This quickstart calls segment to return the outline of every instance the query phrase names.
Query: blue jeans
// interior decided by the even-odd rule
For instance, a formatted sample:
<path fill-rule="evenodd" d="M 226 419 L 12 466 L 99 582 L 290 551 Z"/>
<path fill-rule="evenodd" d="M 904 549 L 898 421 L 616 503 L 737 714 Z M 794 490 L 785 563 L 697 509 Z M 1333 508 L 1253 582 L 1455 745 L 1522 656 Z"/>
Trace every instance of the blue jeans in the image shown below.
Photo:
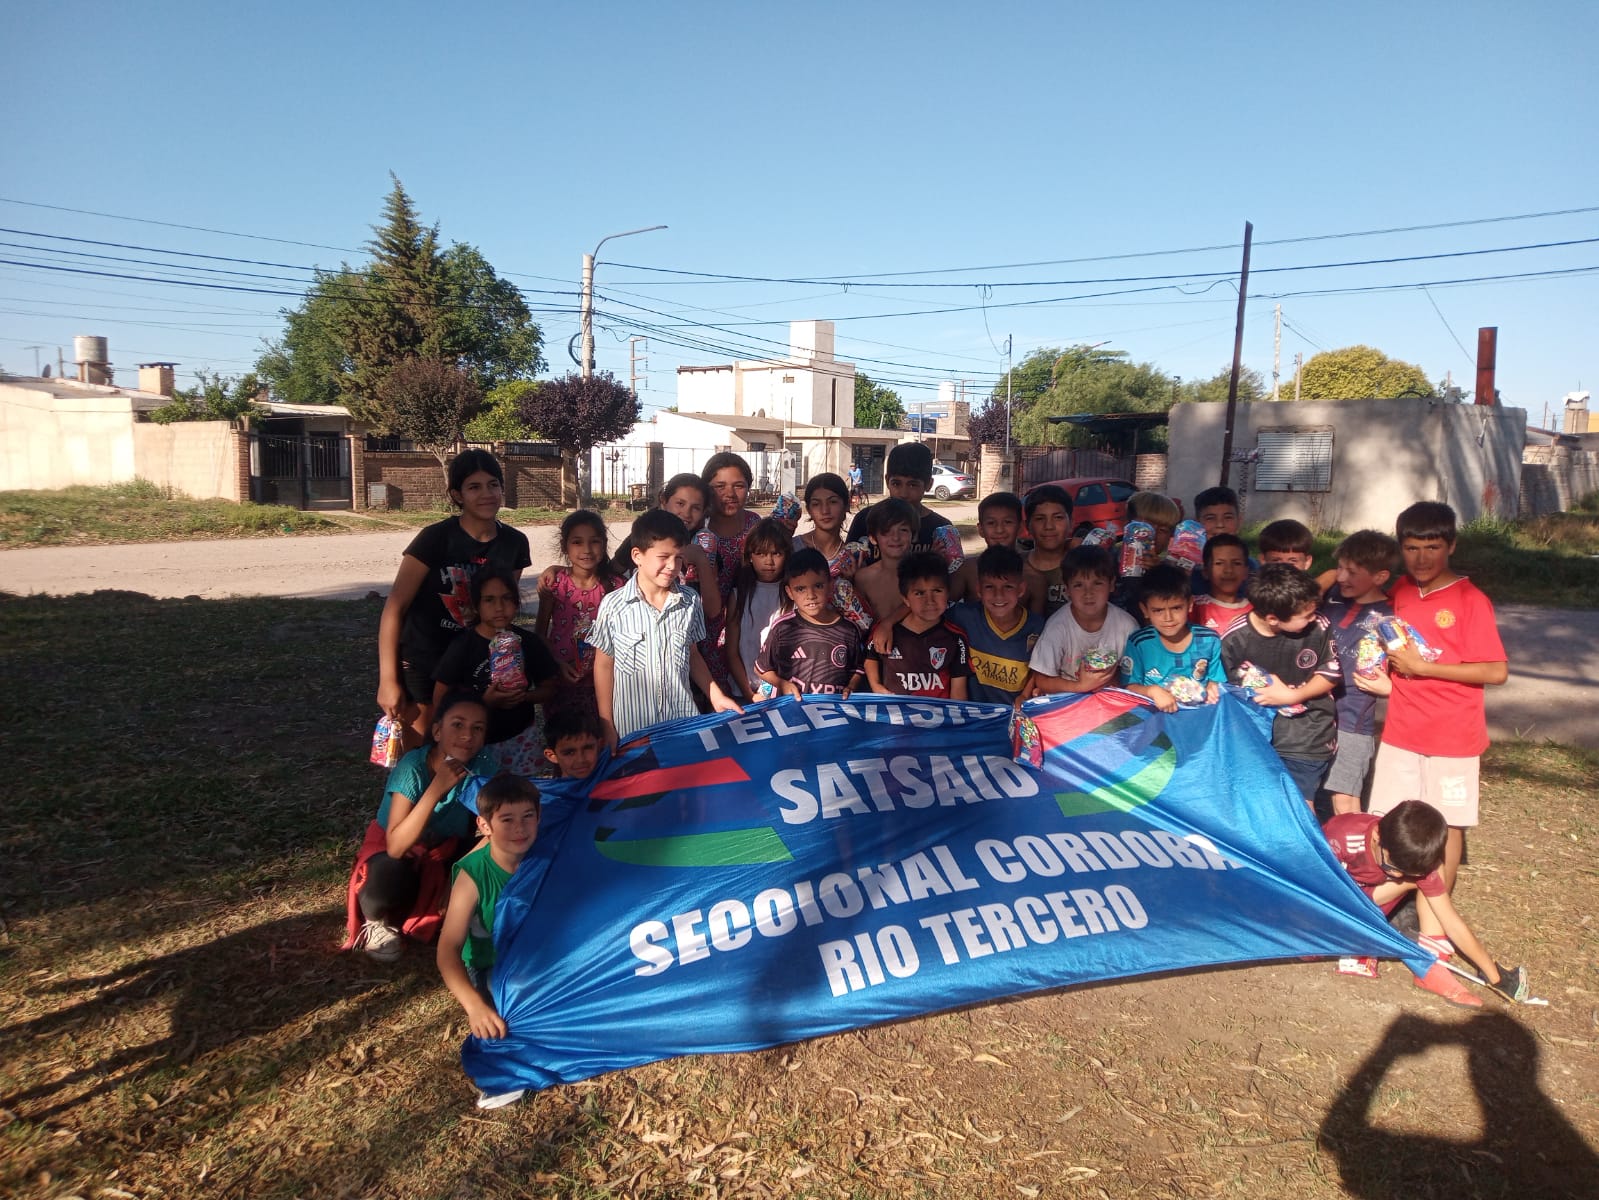
<path fill-rule="evenodd" d="M 1313 804 L 1316 795 L 1328 773 L 1331 765 L 1331 759 L 1314 759 L 1292 756 L 1280 755 L 1280 761 L 1307 804 Z"/>

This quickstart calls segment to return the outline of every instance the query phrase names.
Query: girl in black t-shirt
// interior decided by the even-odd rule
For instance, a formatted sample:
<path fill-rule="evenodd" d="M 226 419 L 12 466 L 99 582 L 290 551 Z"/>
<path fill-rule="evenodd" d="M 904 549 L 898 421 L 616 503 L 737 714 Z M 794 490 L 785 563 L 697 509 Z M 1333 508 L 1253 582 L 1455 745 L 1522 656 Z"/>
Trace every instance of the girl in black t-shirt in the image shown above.
<path fill-rule="evenodd" d="M 406 549 L 382 614 L 379 633 L 380 680 L 376 700 L 384 713 L 405 723 L 407 748 L 422 744 L 431 721 L 434 670 L 452 638 L 476 622 L 470 599 L 470 581 L 480 570 L 496 568 L 509 571 L 516 580 L 531 561 L 526 536 L 496 519 L 504 497 L 502 467 L 490 452 L 468 449 L 450 462 L 447 474 L 449 496 L 461 513 L 423 528 Z"/>

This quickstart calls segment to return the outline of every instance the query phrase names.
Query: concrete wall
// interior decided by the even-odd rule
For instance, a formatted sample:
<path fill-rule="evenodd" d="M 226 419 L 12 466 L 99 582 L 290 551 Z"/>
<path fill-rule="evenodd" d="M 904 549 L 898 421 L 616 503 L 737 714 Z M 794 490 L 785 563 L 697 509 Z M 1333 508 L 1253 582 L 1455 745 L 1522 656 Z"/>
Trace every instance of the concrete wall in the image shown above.
<path fill-rule="evenodd" d="M 166 424 L 132 424 L 135 476 L 197 499 L 216 498 L 238 501 L 249 499 L 249 466 L 247 437 L 227 421 L 209 421 Z"/>
<path fill-rule="evenodd" d="M 1441 500 L 1453 505 L 1462 524 L 1483 515 L 1514 518 L 1519 503 L 1522 454 L 1526 438 L 1526 413 L 1520 409 L 1452 404 L 1430 399 L 1407 398 L 1398 400 L 1263 402 L 1238 404 L 1233 447 L 1235 460 L 1255 450 L 1259 431 L 1326 426 L 1333 429 L 1331 488 L 1326 492 L 1255 491 L 1253 464 L 1234 461 L 1229 482 L 1239 493 L 1246 524 L 1293 517 L 1319 530 L 1390 529 L 1400 510 L 1419 500 Z M 1225 416 L 1224 404 L 1182 403 L 1171 409 L 1167 490 L 1190 507 L 1195 494 L 1218 481 Z"/>
<path fill-rule="evenodd" d="M 1569 510 L 1580 500 L 1599 491 L 1599 452 L 1557 444 L 1526 447 L 1523 454 L 1520 506 L 1520 515 L 1528 517 Z"/>
<path fill-rule="evenodd" d="M 99 486 L 132 480 L 136 475 L 132 398 L 111 389 L 86 388 L 73 394 L 53 395 L 49 387 L 0 385 L 0 490 L 27 489 L 56 489 L 77 485 Z"/>

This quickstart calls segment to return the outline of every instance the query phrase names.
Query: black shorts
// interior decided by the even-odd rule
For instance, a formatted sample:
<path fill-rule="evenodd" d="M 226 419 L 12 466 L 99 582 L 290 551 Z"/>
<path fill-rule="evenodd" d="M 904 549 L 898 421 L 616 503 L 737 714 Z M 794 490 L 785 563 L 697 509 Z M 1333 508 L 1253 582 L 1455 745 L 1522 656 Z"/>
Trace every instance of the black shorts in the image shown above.
<path fill-rule="evenodd" d="M 422 670 L 405 661 L 401 664 L 401 682 L 410 700 L 424 706 L 431 705 L 434 691 L 434 681 L 430 672 Z"/>

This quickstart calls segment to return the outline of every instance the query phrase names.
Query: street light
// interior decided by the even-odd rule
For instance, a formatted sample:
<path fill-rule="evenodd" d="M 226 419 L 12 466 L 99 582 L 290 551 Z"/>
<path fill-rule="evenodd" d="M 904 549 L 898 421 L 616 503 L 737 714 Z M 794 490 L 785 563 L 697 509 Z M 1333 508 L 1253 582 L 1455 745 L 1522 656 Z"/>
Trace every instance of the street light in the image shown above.
<path fill-rule="evenodd" d="M 665 225 L 656 225 L 610 235 L 600 240 L 592 254 L 585 254 L 583 258 L 581 316 L 581 376 L 585 379 L 591 378 L 594 349 L 592 324 L 593 308 L 593 276 L 599 250 L 606 242 L 614 239 L 669 228 Z"/>

